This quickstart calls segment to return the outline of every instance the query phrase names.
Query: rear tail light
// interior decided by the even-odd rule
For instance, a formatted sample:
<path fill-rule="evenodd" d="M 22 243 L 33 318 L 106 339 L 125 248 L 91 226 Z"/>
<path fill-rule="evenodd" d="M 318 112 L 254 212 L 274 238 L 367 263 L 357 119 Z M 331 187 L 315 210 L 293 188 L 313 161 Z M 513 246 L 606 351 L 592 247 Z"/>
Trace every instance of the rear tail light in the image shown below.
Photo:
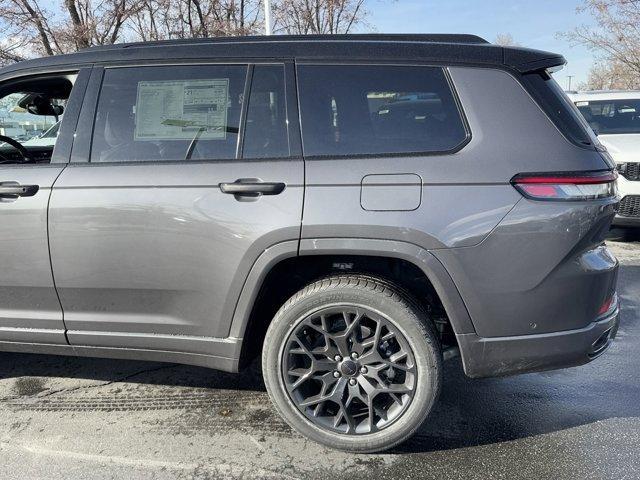
<path fill-rule="evenodd" d="M 617 195 L 616 179 L 618 174 L 614 171 L 601 171 L 596 172 L 556 173 L 526 174 L 519 174 L 512 178 L 511 182 L 514 187 L 527 198 L 538 200 L 589 200 L 613 197 Z"/>

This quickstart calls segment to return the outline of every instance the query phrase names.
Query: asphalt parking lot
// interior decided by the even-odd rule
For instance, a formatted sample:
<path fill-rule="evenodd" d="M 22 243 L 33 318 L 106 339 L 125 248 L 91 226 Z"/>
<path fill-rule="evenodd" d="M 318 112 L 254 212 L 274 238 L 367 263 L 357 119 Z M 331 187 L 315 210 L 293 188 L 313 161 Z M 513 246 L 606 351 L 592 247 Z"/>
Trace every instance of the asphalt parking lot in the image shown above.
<path fill-rule="evenodd" d="M 603 357 L 588 365 L 566 370 L 498 379 L 471 380 L 464 377 L 457 359 L 447 363 L 443 393 L 431 420 L 412 441 L 389 453 L 373 455 L 350 455 L 323 448 L 292 432 L 273 412 L 256 369 L 237 376 L 191 367 L 166 364 L 0 353 L 0 479 L 98 478 L 159 479 L 187 478 L 384 479 L 400 478 L 495 479 L 531 478 L 578 479 L 640 479 L 640 241 L 622 242 L 609 242 L 621 265 L 619 288 L 622 305 L 622 319 L 617 341 Z"/>

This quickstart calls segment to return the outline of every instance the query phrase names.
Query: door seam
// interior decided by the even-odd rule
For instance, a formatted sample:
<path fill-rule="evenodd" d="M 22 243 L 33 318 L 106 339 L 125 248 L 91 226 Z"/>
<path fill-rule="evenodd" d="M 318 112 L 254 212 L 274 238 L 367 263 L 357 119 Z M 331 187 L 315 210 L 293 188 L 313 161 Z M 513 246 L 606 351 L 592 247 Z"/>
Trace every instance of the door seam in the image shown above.
<path fill-rule="evenodd" d="M 67 334 L 68 330 L 65 321 L 65 314 L 58 290 L 54 273 L 52 259 L 50 236 L 50 224 L 49 219 L 51 198 L 55 184 L 59 178 L 68 166 L 68 162 L 60 171 L 52 183 L 49 192 L 46 209 L 46 218 L 47 240 L 48 255 L 51 274 L 54 290 L 60 307 L 62 318 L 62 325 L 63 327 L 65 340 L 69 346 L 70 344 Z"/>

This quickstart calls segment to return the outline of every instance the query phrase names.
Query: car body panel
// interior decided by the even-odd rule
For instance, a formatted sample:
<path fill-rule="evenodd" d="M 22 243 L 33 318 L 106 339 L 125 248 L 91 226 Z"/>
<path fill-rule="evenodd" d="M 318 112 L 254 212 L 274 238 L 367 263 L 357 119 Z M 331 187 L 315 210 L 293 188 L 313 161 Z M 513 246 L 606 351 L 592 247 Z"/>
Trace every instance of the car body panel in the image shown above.
<path fill-rule="evenodd" d="M 66 343 L 62 311 L 56 292 L 50 265 L 47 231 L 47 208 L 52 185 L 65 167 L 57 165 L 22 167 L 0 166 L 0 184 L 7 182 L 14 182 L 21 185 L 39 185 L 39 190 L 34 196 L 11 199 L 0 199 L 0 264 L 2 268 L 0 279 L 0 339 L 15 341 L 34 341 L 46 343 Z"/>
<path fill-rule="evenodd" d="M 112 346 L 122 340 L 109 334 L 126 333 L 168 335 L 156 341 L 187 351 L 206 352 L 195 337 L 226 337 L 239 292 L 251 266 L 259 255 L 271 245 L 288 240 L 297 240 L 300 228 L 303 187 L 302 160 L 281 161 L 248 161 L 97 165 L 71 165 L 60 178 L 50 203 L 50 235 L 53 269 L 72 344 L 77 331 L 95 332 L 95 338 L 82 335 L 82 344 Z M 240 201 L 220 191 L 219 183 L 254 177 L 287 183 L 281 195 L 260 197 L 254 201 Z M 130 347 L 143 348 L 150 339 L 125 336 Z M 194 337 L 192 344 L 172 337 L 176 335 Z"/>
<path fill-rule="evenodd" d="M 0 236 L 1 240 L 0 263 L 2 270 L 0 277 L 0 342 L 31 342 L 41 344 L 67 344 L 62 310 L 57 294 L 51 268 L 48 238 L 48 206 L 52 187 L 68 162 L 72 146 L 72 141 L 91 68 L 80 68 L 75 77 L 74 85 L 60 129 L 65 133 L 64 139 L 56 144 L 51 153 L 51 164 L 0 165 L 0 183 L 8 182 L 14 184 L 39 186 L 34 196 L 11 198 L 0 198 Z M 15 80 L 36 72 L 22 72 L 10 80 Z"/>
<path fill-rule="evenodd" d="M 461 293 L 479 337 L 501 337 L 554 332 L 582 328 L 594 320 L 599 308 L 615 290 L 618 262 L 608 250 L 597 241 L 592 243 L 592 239 L 603 239 L 615 212 L 616 199 L 595 203 L 576 203 L 521 201 L 482 244 L 475 247 L 434 251 L 434 255 L 444 264 Z"/>

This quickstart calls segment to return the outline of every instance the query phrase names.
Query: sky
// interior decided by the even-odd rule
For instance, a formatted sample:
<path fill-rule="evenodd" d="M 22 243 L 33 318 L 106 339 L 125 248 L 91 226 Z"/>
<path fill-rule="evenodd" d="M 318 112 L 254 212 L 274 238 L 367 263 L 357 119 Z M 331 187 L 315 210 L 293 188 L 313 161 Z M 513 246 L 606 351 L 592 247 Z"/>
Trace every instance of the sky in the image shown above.
<path fill-rule="evenodd" d="M 580 25 L 593 25 L 593 19 L 589 14 L 576 12 L 576 8 L 583 2 L 576 0 L 394 0 L 371 0 L 368 5 L 370 28 L 379 33 L 468 33 L 478 35 L 491 42 L 495 41 L 497 35 L 501 33 L 509 33 L 520 46 L 560 53 L 564 55 L 568 62 L 565 68 L 553 75 L 563 88 L 568 88 L 569 79 L 572 75 L 571 84 L 572 89 L 585 80 L 594 61 L 594 53 L 584 47 L 574 46 L 556 35 L 560 32 L 567 32 Z"/>

